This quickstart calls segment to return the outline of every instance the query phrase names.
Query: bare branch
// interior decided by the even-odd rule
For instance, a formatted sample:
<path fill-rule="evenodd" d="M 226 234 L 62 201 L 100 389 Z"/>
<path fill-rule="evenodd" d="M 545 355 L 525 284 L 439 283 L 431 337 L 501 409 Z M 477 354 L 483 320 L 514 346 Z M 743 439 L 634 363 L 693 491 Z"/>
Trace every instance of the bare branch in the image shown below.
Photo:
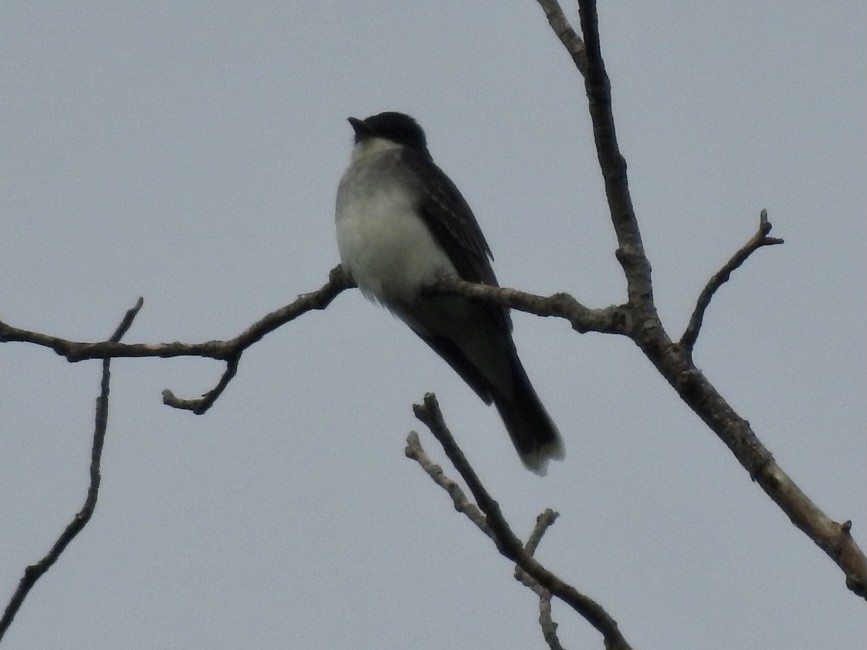
<path fill-rule="evenodd" d="M 433 463 L 424 450 L 416 432 L 410 432 L 407 439 L 406 456 L 418 462 L 432 480 L 449 494 L 456 510 L 464 514 L 487 536 L 496 542 L 495 536 L 485 516 L 477 506 L 470 501 L 457 483 L 446 476 L 440 466 Z M 551 613 L 551 594 L 519 566 L 515 568 L 515 577 L 540 597 L 540 614 L 539 621 L 546 642 L 552 650 L 562 650 L 556 633 L 557 625 L 553 620 Z M 537 517 L 536 525 L 524 548 L 527 554 L 533 554 L 546 530 L 553 524 L 558 515 L 553 511 L 548 509 Z"/>
<path fill-rule="evenodd" d="M 413 431 L 408 435 L 405 455 L 419 464 L 433 481 L 449 494 L 452 500 L 455 510 L 465 515 L 486 535 L 494 539 L 494 535 L 488 524 L 484 515 L 475 504 L 469 501 L 465 494 L 458 484 L 446 476 L 440 466 L 432 462 L 422 447 L 417 433 Z"/>
<path fill-rule="evenodd" d="M 552 650 L 563 650 L 557 635 L 557 623 L 553 620 L 551 604 L 552 594 L 545 589 L 520 567 L 516 565 L 515 572 L 515 578 L 536 593 L 539 598 L 539 621 L 545 641 Z M 528 554 L 533 555 L 547 529 L 553 524 L 559 515 L 551 509 L 547 509 L 537 517 L 536 524 L 524 547 Z"/>
<path fill-rule="evenodd" d="M 550 26 L 566 49 L 576 66 L 583 75 L 586 71 L 586 56 L 583 42 L 567 20 L 557 0 L 538 0 L 539 4 L 543 9 Z"/>
<path fill-rule="evenodd" d="M 626 164 L 617 144 L 609 81 L 602 58 L 595 0 L 579 0 L 579 13 L 587 65 L 577 67 L 584 77 L 597 154 L 604 181 L 609 210 L 619 246 L 617 256 L 627 280 L 627 303 L 623 308 L 627 315 L 623 322 L 631 323 L 629 335 L 685 402 L 729 448 L 750 475 L 800 529 L 831 557 L 844 571 L 847 586 L 856 594 L 867 599 L 867 559 L 850 535 L 848 523 L 840 524 L 834 521 L 813 503 L 775 462 L 771 453 L 761 442 L 746 420 L 736 413 L 692 362 L 691 351 L 699 331 L 704 312 L 713 294 L 724 281 L 725 267 L 718 280 L 712 279 L 699 299 L 689 326 L 680 344 L 674 344 L 660 322 L 654 301 L 650 263 L 644 250 L 629 191 Z M 764 214 L 757 237 L 761 246 L 781 243 L 778 239 L 766 237 L 771 227 Z M 733 271 L 757 246 L 749 244 L 734 257 Z M 548 12 L 551 4 L 539 2 Z M 555 31 L 560 38 L 558 27 L 552 22 Z"/>
<path fill-rule="evenodd" d="M 319 289 L 313 292 L 299 295 L 295 301 L 266 315 L 233 339 L 223 341 L 217 340 L 200 343 L 123 344 L 115 341 L 91 342 L 78 342 L 17 328 L 0 321 L 0 342 L 24 342 L 50 348 L 71 362 L 94 359 L 148 357 L 168 358 L 186 356 L 194 356 L 226 360 L 260 340 L 269 333 L 309 311 L 325 309 L 335 297 L 344 290 L 355 286 L 350 277 L 338 265 L 330 272 L 328 281 Z"/>
<path fill-rule="evenodd" d="M 502 555 L 516 564 L 544 589 L 570 606 L 603 635 L 607 647 L 616 650 L 625 650 L 631 647 L 619 631 L 616 621 L 596 602 L 562 580 L 543 566 L 527 551 L 506 522 L 497 503 L 486 490 L 455 441 L 445 424 L 435 396 L 430 393 L 425 395 L 423 403 L 414 405 L 415 416 L 426 425 L 441 444 L 445 452 L 466 483 L 483 513 L 495 544 Z"/>
<path fill-rule="evenodd" d="M 689 351 L 693 349 L 699 334 L 702 325 L 705 312 L 717 290 L 729 279 L 732 272 L 741 266 L 752 253 L 762 247 L 783 244 L 785 240 L 768 236 L 772 226 L 767 217 L 767 211 L 763 209 L 760 214 L 760 222 L 758 230 L 752 238 L 739 250 L 730 259 L 717 273 L 713 275 L 700 294 L 686 329 L 680 340 L 680 345 Z"/>
<path fill-rule="evenodd" d="M 201 414 L 210 408 L 236 374 L 239 361 L 244 351 L 273 331 L 309 311 L 325 309 L 341 291 L 356 285 L 346 272 L 339 265 L 330 271 L 328 282 L 314 292 L 299 295 L 295 301 L 268 314 L 232 339 L 224 341 L 217 340 L 200 343 L 125 344 L 112 340 L 101 342 L 75 342 L 48 335 L 16 328 L 0 321 L 0 342 L 26 342 L 50 348 L 71 362 L 95 359 L 146 357 L 156 357 L 165 358 L 187 356 L 195 356 L 227 361 L 227 367 L 218 384 L 201 398 L 188 400 L 178 398 L 169 390 L 163 391 L 163 401 L 167 405 Z"/>
<path fill-rule="evenodd" d="M 0 619 L 0 640 L 4 636 L 25 599 L 39 578 L 47 572 L 59 558 L 71 541 L 80 533 L 90 520 L 96 507 L 101 479 L 101 456 L 107 429 L 109 386 L 110 382 L 109 358 L 103 360 L 101 391 L 96 401 L 94 430 L 91 455 L 90 472 L 90 481 L 84 505 L 61 534 L 47 554 L 35 564 L 26 568 L 17 588 Z M 128 331 L 144 302 L 140 297 L 136 305 L 128 311 L 109 340 L 116 342 Z"/>
<path fill-rule="evenodd" d="M 544 317 L 559 317 L 568 320 L 576 331 L 580 333 L 594 332 L 627 335 L 631 332 L 632 326 L 631 311 L 624 305 L 614 305 L 600 309 L 587 308 L 568 293 L 561 292 L 546 297 L 528 293 L 516 289 L 479 284 L 453 278 L 441 278 L 423 290 L 429 294 L 458 294 L 471 298 L 488 300 L 521 311 Z"/>
<path fill-rule="evenodd" d="M 563 646 L 560 643 L 557 634 L 557 623 L 553 620 L 551 604 L 552 596 L 550 592 L 545 591 L 540 595 L 539 610 L 539 622 L 543 633 L 543 637 L 551 650 L 563 650 Z"/>
<path fill-rule="evenodd" d="M 533 556 L 542 538 L 547 530 L 554 524 L 559 515 L 559 513 L 547 508 L 544 512 L 537 516 L 536 524 L 528 540 L 524 546 L 526 552 Z"/>
<path fill-rule="evenodd" d="M 618 242 L 617 258 L 626 275 L 628 300 L 638 311 L 648 327 L 658 327 L 658 319 L 653 299 L 650 263 L 645 253 L 628 186 L 626 161 L 619 151 L 614 120 L 610 85 L 601 52 L 596 5 L 594 0 L 579 0 L 579 13 L 587 60 L 586 68 L 583 72 L 597 155 L 603 178 L 611 219 Z"/>
<path fill-rule="evenodd" d="M 241 355 L 240 352 L 227 361 L 226 369 L 215 387 L 206 393 L 201 398 L 185 399 L 176 397 L 172 391 L 168 389 L 164 389 L 162 393 L 163 403 L 168 406 L 182 410 L 189 410 L 198 415 L 205 413 L 216 401 L 234 377 L 237 371 Z"/>
<path fill-rule="evenodd" d="M 501 512 L 498 504 L 486 490 L 446 426 L 434 393 L 429 393 L 424 396 L 423 404 L 414 404 L 413 409 L 416 417 L 428 427 L 440 443 L 449 459 L 463 478 L 474 497 L 478 505 L 487 517 L 487 522 L 494 535 L 494 540 L 502 554 L 514 560 L 523 550 L 523 544 L 511 530 Z"/>
<path fill-rule="evenodd" d="M 849 524 L 836 522 L 826 515 L 799 487 L 775 461 L 772 454 L 761 442 L 748 421 L 741 417 L 694 364 L 688 351 L 664 338 L 664 332 L 657 332 L 655 336 L 637 340 L 648 358 L 678 393 L 681 398 L 729 448 L 740 464 L 800 530 L 809 536 L 845 572 L 847 588 L 867 600 L 867 559 L 849 533 Z"/>

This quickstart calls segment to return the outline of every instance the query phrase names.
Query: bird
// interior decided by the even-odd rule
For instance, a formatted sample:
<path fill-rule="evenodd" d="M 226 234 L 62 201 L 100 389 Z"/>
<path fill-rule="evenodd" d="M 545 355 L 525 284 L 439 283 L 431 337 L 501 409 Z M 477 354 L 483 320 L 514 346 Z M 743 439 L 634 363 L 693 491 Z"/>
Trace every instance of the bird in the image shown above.
<path fill-rule="evenodd" d="M 363 119 L 347 118 L 355 134 L 351 160 L 339 183 L 335 209 L 337 242 L 342 265 L 366 297 L 385 306 L 443 358 L 486 404 L 494 404 L 525 467 L 544 477 L 549 459 L 563 459 L 564 449 L 560 433 L 538 397 L 516 352 L 508 308 L 456 295 L 432 295 L 422 289 L 442 278 L 454 278 L 498 287 L 491 263 L 494 257 L 472 211 L 454 183 L 432 160 L 424 130 L 412 116 L 390 110 Z"/>

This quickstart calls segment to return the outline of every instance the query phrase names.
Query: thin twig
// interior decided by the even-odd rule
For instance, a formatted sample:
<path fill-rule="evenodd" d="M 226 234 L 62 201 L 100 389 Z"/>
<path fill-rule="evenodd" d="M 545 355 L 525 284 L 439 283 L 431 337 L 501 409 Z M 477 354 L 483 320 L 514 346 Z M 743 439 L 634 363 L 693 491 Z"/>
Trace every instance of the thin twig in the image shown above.
<path fill-rule="evenodd" d="M 415 460 L 435 483 L 448 493 L 452 500 L 455 510 L 463 514 L 487 536 L 496 542 L 495 535 L 486 518 L 478 506 L 470 501 L 457 483 L 446 476 L 441 467 L 431 461 L 422 446 L 417 433 L 413 431 L 408 435 L 405 455 L 409 458 Z M 546 642 L 552 650 L 562 650 L 556 633 L 557 625 L 553 620 L 551 613 L 551 594 L 526 572 L 516 565 L 515 577 L 540 597 L 540 625 Z M 546 530 L 553 524 L 558 515 L 553 511 L 548 509 L 537 517 L 536 524 L 524 548 L 529 555 L 533 554 Z"/>
<path fill-rule="evenodd" d="M 28 594 L 40 577 L 45 574 L 59 558 L 69 544 L 83 529 L 91 519 L 96 506 L 101 478 L 100 468 L 101 458 L 107 427 L 110 374 L 109 367 L 110 359 L 104 359 L 102 363 L 101 392 L 96 401 L 95 418 L 90 467 L 90 481 L 85 501 L 81 509 L 63 531 L 47 554 L 35 564 L 28 566 L 0 620 L 0 640 L 4 636 Z M 144 303 L 140 297 L 137 304 L 127 312 L 119 325 L 109 340 L 114 342 L 119 341 L 128 330 Z"/>
<path fill-rule="evenodd" d="M 557 633 L 557 624 L 553 619 L 551 603 L 552 594 L 543 587 L 519 566 L 515 568 L 515 578 L 534 592 L 539 598 L 539 623 L 545 640 L 551 650 L 562 650 Z M 546 509 L 543 513 L 537 516 L 536 523 L 524 547 L 525 551 L 530 555 L 534 554 L 544 534 L 557 519 L 559 514 L 550 509 Z"/>
<path fill-rule="evenodd" d="M 504 518 L 497 503 L 486 490 L 446 426 L 435 396 L 430 393 L 424 396 L 423 404 L 414 405 L 415 416 L 426 425 L 437 439 L 447 455 L 466 483 L 485 516 L 497 548 L 502 555 L 516 564 L 543 588 L 571 607 L 603 635 L 607 648 L 614 650 L 625 650 L 631 647 L 622 635 L 615 620 L 595 601 L 565 582 L 547 569 L 526 551 L 521 541 L 517 538 Z"/>
<path fill-rule="evenodd" d="M 164 404 L 171 407 L 183 410 L 189 410 L 199 415 L 205 413 L 216 401 L 234 377 L 236 375 L 241 356 L 241 349 L 237 354 L 228 359 L 226 364 L 226 368 L 220 379 L 215 387 L 206 393 L 201 398 L 185 399 L 176 397 L 172 391 L 168 389 L 163 390 L 162 395 Z"/>
<path fill-rule="evenodd" d="M 550 26 L 568 52 L 579 71 L 585 75 L 587 63 L 584 43 L 567 20 L 557 0 L 538 0 L 539 4 L 543 9 Z"/>
<path fill-rule="evenodd" d="M 687 327 L 680 340 L 680 345 L 687 350 L 692 350 L 697 340 L 703 321 L 704 315 L 713 297 L 718 289 L 729 280 L 731 273 L 742 265 L 750 255 L 760 248 L 767 246 L 783 244 L 783 239 L 767 236 L 773 227 L 767 216 L 767 211 L 763 209 L 760 214 L 760 223 L 757 231 L 749 241 L 729 259 L 727 263 L 716 273 L 710 279 L 698 297 L 696 306 L 692 314 Z"/>
<path fill-rule="evenodd" d="M 338 266 L 331 270 L 328 281 L 319 289 L 310 293 L 299 295 L 295 301 L 268 314 L 248 327 L 244 332 L 229 340 L 216 340 L 200 343 L 186 343 L 178 342 L 150 344 L 146 343 L 126 344 L 113 341 L 91 342 L 79 342 L 17 328 L 0 321 L 0 342 L 25 342 L 49 348 L 73 363 L 93 359 L 147 357 L 169 358 L 187 356 L 195 356 L 226 360 L 255 343 L 271 332 L 309 311 L 325 309 L 336 296 L 346 289 L 355 286 L 351 278 Z"/>
<path fill-rule="evenodd" d="M 536 524 L 527 541 L 524 546 L 525 551 L 531 555 L 534 555 L 537 548 L 547 530 L 554 524 L 560 514 L 548 508 L 537 517 Z"/>
<path fill-rule="evenodd" d="M 416 461 L 434 482 L 450 495 L 455 510 L 465 515 L 487 536 L 494 540 L 494 535 L 484 515 L 478 507 L 468 499 L 459 485 L 444 474 L 441 466 L 433 463 L 422 447 L 418 434 L 413 431 L 408 435 L 405 455 L 409 458 Z"/>
<path fill-rule="evenodd" d="M 414 404 L 413 409 L 416 417 L 428 427 L 440 443 L 449 459 L 465 481 L 477 504 L 486 515 L 488 524 L 494 534 L 494 540 L 502 554 L 514 560 L 523 550 L 523 544 L 512 531 L 501 512 L 499 505 L 489 494 L 447 428 L 434 393 L 429 393 L 424 396 L 423 404 Z"/>

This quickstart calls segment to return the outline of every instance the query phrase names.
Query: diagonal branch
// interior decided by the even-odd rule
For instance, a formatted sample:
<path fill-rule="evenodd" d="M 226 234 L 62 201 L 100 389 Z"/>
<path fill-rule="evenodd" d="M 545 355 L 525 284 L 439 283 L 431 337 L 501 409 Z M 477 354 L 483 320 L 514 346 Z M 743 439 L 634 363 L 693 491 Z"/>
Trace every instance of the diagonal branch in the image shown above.
<path fill-rule="evenodd" d="M 844 572 L 846 585 L 850 591 L 867 600 L 867 559 L 851 534 L 852 521 L 836 522 L 808 497 L 795 482 L 777 463 L 772 454 L 762 443 L 747 420 L 740 416 L 694 364 L 689 353 L 676 344 L 670 343 L 663 349 L 656 349 L 651 345 L 643 349 L 648 358 L 676 391 L 686 405 L 692 409 L 731 451 L 750 476 L 780 508 L 797 528 L 803 532 L 833 560 Z"/>
<path fill-rule="evenodd" d="M 102 453 L 107 427 L 110 374 L 109 367 L 110 359 L 103 359 L 102 368 L 101 391 L 96 403 L 95 422 L 92 446 L 90 470 L 90 481 L 84 505 L 61 534 L 47 554 L 35 564 L 27 567 L 0 621 L 0 640 L 4 636 L 25 599 L 35 584 L 53 565 L 71 542 L 89 522 L 96 507 L 101 479 L 100 467 Z M 144 302 L 140 297 L 137 304 L 127 312 L 119 325 L 109 340 L 116 343 L 128 331 Z"/>
<path fill-rule="evenodd" d="M 703 322 L 704 314 L 717 290 L 728 281 L 732 272 L 741 266 L 752 253 L 762 247 L 783 244 L 785 240 L 768 236 L 772 226 L 767 217 L 767 211 L 763 209 L 760 214 L 760 223 L 757 232 L 741 249 L 737 251 L 719 271 L 713 275 L 698 297 L 697 303 L 685 331 L 680 340 L 680 345 L 687 350 L 693 350 Z"/>
<path fill-rule="evenodd" d="M 416 461 L 436 484 L 449 494 L 452 500 L 455 510 L 465 515 L 482 532 L 494 541 L 494 535 L 484 515 L 478 507 L 468 499 L 465 493 L 457 483 L 445 475 L 441 466 L 433 463 L 424 451 L 417 433 L 413 431 L 408 435 L 405 455 L 409 458 Z"/>
<path fill-rule="evenodd" d="M 449 494 L 455 510 L 465 515 L 483 533 L 496 542 L 495 536 L 484 514 L 477 505 L 471 502 L 458 484 L 445 475 L 441 467 L 431 461 L 422 446 L 417 433 L 413 431 L 408 435 L 405 456 L 416 461 L 434 482 Z M 557 625 L 553 620 L 551 610 L 551 593 L 545 589 L 520 567 L 516 565 L 515 578 L 536 593 L 540 600 L 540 608 L 539 622 L 546 642 L 552 650 L 563 650 L 556 633 Z M 533 555 L 543 535 L 556 519 L 558 514 L 549 509 L 537 517 L 536 525 L 524 547 L 528 555 Z"/>
<path fill-rule="evenodd" d="M 501 554 L 516 564 L 542 588 L 566 603 L 583 617 L 604 636 L 606 647 L 613 650 L 626 650 L 631 647 L 622 635 L 615 620 L 596 602 L 559 578 L 538 562 L 513 532 L 503 516 L 498 504 L 486 490 L 447 428 L 435 396 L 431 392 L 424 397 L 423 404 L 414 405 L 414 412 L 417 418 L 427 426 L 440 443 L 449 459 L 463 478 L 484 515 L 492 538 Z M 408 450 L 407 455 L 413 457 Z"/>
<path fill-rule="evenodd" d="M 770 451 L 763 445 L 747 421 L 736 412 L 693 363 L 691 352 L 707 303 L 724 280 L 711 281 L 699 301 L 691 324 L 683 338 L 684 345 L 673 343 L 660 321 L 654 302 L 650 263 L 644 250 L 628 187 L 625 161 L 618 148 L 614 123 L 610 86 L 601 53 L 595 0 L 578 0 L 582 34 L 586 56 L 586 65 L 578 67 L 584 78 L 598 160 L 604 181 L 610 214 L 619 245 L 617 256 L 627 280 L 627 320 L 634 325 L 628 334 L 683 400 L 730 449 L 738 461 L 799 529 L 809 536 L 844 571 L 847 587 L 857 595 L 867 600 L 867 559 L 851 535 L 851 522 L 837 523 L 825 514 L 776 463 Z M 758 231 L 763 239 L 771 229 L 765 218 Z M 761 245 L 779 243 L 774 238 L 766 238 Z M 743 259 L 753 251 L 747 246 Z"/>
<path fill-rule="evenodd" d="M 584 43 L 567 20 L 557 0 L 537 0 L 544 11 L 550 26 L 568 52 L 579 71 L 585 75 L 587 64 Z"/>

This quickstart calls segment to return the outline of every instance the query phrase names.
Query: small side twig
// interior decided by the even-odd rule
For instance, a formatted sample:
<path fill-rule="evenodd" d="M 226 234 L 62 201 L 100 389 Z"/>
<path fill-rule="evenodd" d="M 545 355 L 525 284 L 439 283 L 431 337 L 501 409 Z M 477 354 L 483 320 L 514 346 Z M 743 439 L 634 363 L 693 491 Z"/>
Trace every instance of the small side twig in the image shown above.
<path fill-rule="evenodd" d="M 553 619 L 551 603 L 552 594 L 537 582 L 519 566 L 515 567 L 515 578 L 534 592 L 539 598 L 539 622 L 545 641 L 551 650 L 563 650 L 557 635 L 557 624 Z M 547 509 L 537 517 L 536 524 L 524 547 L 528 554 L 533 555 L 543 536 L 559 515 L 551 509 Z"/>
<path fill-rule="evenodd" d="M 189 410 L 199 415 L 210 409 L 231 381 L 236 375 L 241 358 L 245 350 L 271 332 L 294 319 L 311 310 L 323 310 L 344 290 L 356 286 L 348 273 L 343 270 L 342 266 L 338 265 L 330 271 L 328 282 L 316 291 L 299 295 L 295 301 L 265 316 L 234 338 L 225 343 L 224 358 L 226 362 L 226 368 L 216 386 L 200 398 L 184 399 L 176 397 L 172 391 L 167 389 L 162 392 L 163 401 L 165 405 L 184 410 Z"/>
<path fill-rule="evenodd" d="M 166 389 L 162 391 L 163 404 L 181 410 L 189 410 L 198 415 L 205 413 L 216 401 L 236 374 L 241 356 L 241 350 L 226 361 L 226 368 L 216 386 L 200 398 L 186 399 L 176 397 L 171 390 Z"/>
<path fill-rule="evenodd" d="M 564 581 L 547 569 L 532 556 L 513 532 L 501 513 L 499 506 L 484 487 L 446 426 L 435 396 L 430 393 L 425 395 L 423 403 L 414 405 L 415 416 L 428 427 L 441 445 L 447 455 L 466 483 L 473 495 L 480 510 L 484 513 L 486 525 L 500 553 L 513 562 L 544 590 L 561 600 L 583 617 L 604 636 L 606 647 L 612 650 L 627 650 L 631 647 L 621 633 L 616 622 L 599 604 Z M 416 435 L 409 446 L 419 446 Z M 533 538 L 540 537 L 547 525 Z M 415 459 L 408 446 L 407 455 Z M 539 607 L 546 608 L 544 601 Z"/>
<path fill-rule="evenodd" d="M 544 512 L 537 516 L 536 524 L 524 547 L 525 551 L 531 555 L 535 554 L 535 552 L 542 538 L 547 531 L 555 522 L 560 514 L 550 509 L 546 509 Z"/>
<path fill-rule="evenodd" d="M 422 447 L 418 434 L 413 431 L 408 435 L 405 455 L 410 459 L 415 460 L 436 484 L 449 494 L 452 500 L 455 510 L 465 515 L 487 536 L 494 540 L 494 535 L 488 524 L 484 515 L 478 507 L 468 499 L 459 485 L 444 474 L 442 467 L 432 462 Z"/>
<path fill-rule="evenodd" d="M 704 315 L 714 295 L 720 287 L 730 279 L 731 273 L 742 265 L 752 253 L 762 247 L 783 244 L 784 239 L 767 236 L 773 227 L 768 219 L 767 211 L 763 209 L 760 214 L 760 223 L 757 231 L 747 243 L 733 255 L 723 267 L 712 276 L 700 294 L 686 329 L 680 340 L 680 344 L 685 350 L 690 351 L 694 348 L 703 322 Z"/>
<path fill-rule="evenodd" d="M 81 509 L 63 531 L 47 554 L 36 563 L 26 568 L 17 588 L 0 619 L 0 640 L 4 636 L 28 594 L 40 577 L 50 569 L 71 542 L 83 529 L 91 519 L 96 507 L 101 479 L 101 458 L 107 427 L 110 374 L 109 367 L 110 359 L 106 358 L 102 364 L 101 390 L 96 402 L 94 431 L 92 445 L 90 469 L 90 481 L 85 501 Z M 108 341 L 117 342 L 128 331 L 143 304 L 143 299 L 139 298 L 135 306 L 126 313 L 120 324 Z"/>
<path fill-rule="evenodd" d="M 539 5 L 541 6 L 552 29 L 567 51 L 581 74 L 586 74 L 587 63 L 584 43 L 567 20 L 557 0 L 538 0 Z"/>

